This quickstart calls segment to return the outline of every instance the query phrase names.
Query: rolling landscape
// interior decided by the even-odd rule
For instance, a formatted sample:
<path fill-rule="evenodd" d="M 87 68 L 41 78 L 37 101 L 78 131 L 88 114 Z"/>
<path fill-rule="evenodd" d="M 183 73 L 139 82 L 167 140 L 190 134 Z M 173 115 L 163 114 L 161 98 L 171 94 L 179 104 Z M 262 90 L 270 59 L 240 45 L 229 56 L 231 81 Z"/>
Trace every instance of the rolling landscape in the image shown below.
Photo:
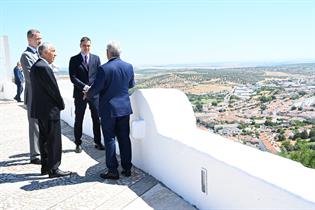
<path fill-rule="evenodd" d="M 137 84 L 135 88 L 174 88 L 179 89 L 186 93 L 193 107 L 199 127 L 226 137 L 231 140 L 265 151 L 271 152 L 300 162 L 307 167 L 315 168 L 315 63 L 275 65 L 270 66 L 219 68 L 201 66 L 197 67 L 192 66 L 178 67 L 141 68 L 135 70 Z"/>

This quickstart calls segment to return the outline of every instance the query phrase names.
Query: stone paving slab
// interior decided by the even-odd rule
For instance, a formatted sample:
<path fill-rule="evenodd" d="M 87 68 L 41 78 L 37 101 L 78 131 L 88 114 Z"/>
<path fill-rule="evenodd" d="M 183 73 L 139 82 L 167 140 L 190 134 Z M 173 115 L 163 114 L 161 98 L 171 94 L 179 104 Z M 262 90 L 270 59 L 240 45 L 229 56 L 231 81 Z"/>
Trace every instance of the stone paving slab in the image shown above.
<path fill-rule="evenodd" d="M 129 205 L 122 209 L 124 210 L 145 209 L 166 210 L 180 210 L 184 209 L 188 210 L 192 210 L 196 209 L 186 202 L 182 202 L 182 199 L 171 191 L 160 184 L 157 184 L 147 192 L 140 197 L 139 197 L 133 202 Z"/>
<path fill-rule="evenodd" d="M 160 186 L 158 181 L 137 168 L 132 168 L 132 177 L 122 177 L 118 181 L 110 180 L 104 180 L 99 178 L 99 174 L 105 170 L 105 152 L 94 149 L 93 139 L 89 136 L 83 135 L 83 149 L 82 153 L 78 154 L 73 151 L 75 147 L 73 133 L 73 128 L 62 121 L 62 141 L 63 147 L 62 162 L 60 168 L 64 170 L 68 170 L 76 172 L 70 177 L 50 179 L 46 176 L 40 176 L 40 165 L 29 164 L 29 152 L 27 118 L 26 111 L 22 103 L 16 103 L 12 101 L 0 101 L 0 200 L 0 210 L 17 209 L 49 209 L 53 210 L 62 209 L 121 209 L 133 204 L 133 202 L 138 201 L 140 196 L 144 196 L 158 185 Z M 158 209 L 158 202 L 163 206 L 169 196 L 177 197 L 177 204 L 185 209 L 192 209 L 187 207 L 191 207 L 188 203 L 166 188 L 162 186 L 166 193 L 166 197 L 160 196 L 157 199 L 152 193 L 143 198 L 148 199 L 143 203 Z M 156 200 L 151 202 L 148 201 L 154 199 Z"/>

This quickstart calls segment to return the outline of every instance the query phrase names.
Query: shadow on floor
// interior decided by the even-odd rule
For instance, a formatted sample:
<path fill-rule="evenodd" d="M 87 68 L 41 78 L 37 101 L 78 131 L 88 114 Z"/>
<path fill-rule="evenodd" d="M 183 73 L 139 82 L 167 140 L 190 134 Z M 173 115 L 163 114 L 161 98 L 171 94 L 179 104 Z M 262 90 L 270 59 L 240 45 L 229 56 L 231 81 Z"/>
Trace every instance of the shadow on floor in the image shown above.
<path fill-rule="evenodd" d="M 82 138 L 82 150 L 86 153 L 98 163 L 92 166 L 87 169 L 84 176 L 81 176 L 74 172 L 70 177 L 66 177 L 50 179 L 46 175 L 42 176 L 40 172 L 36 173 L 28 173 L 22 174 L 8 173 L 0 174 L 0 183 L 11 183 L 27 181 L 32 181 L 26 185 L 20 188 L 27 191 L 39 190 L 64 185 L 62 186 L 79 184 L 85 182 L 100 182 L 110 184 L 124 185 L 131 186 L 133 185 L 142 179 L 147 175 L 143 172 L 137 168 L 133 167 L 132 172 L 132 176 L 128 177 L 120 176 L 120 180 L 105 180 L 99 177 L 100 173 L 105 171 L 105 151 L 101 151 L 94 148 L 94 143 L 93 138 L 83 134 Z M 29 164 L 29 153 L 24 153 L 20 154 L 16 154 L 8 157 L 13 160 L 4 161 L 0 162 L 0 167 L 20 166 Z M 61 121 L 62 135 L 66 136 L 69 139 L 74 142 L 73 128 L 63 121 Z M 69 149 L 61 151 L 64 153 L 75 153 L 75 149 Z M 40 166 L 38 166 L 38 171 L 40 171 Z M 24 105 L 18 105 L 24 108 Z M 75 148 L 75 144 L 73 143 L 73 148 Z M 120 172 L 123 169 L 119 168 Z"/>

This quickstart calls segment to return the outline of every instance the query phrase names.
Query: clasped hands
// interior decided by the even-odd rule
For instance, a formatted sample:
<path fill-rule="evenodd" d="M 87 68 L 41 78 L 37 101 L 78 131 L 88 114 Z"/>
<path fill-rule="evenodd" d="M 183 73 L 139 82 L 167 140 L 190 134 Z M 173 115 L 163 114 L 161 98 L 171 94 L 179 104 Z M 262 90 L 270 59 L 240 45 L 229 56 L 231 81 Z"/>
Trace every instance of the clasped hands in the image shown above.
<path fill-rule="evenodd" d="M 82 92 L 83 92 L 83 100 L 87 99 L 87 92 L 89 91 L 90 87 L 91 86 L 85 85 Z"/>

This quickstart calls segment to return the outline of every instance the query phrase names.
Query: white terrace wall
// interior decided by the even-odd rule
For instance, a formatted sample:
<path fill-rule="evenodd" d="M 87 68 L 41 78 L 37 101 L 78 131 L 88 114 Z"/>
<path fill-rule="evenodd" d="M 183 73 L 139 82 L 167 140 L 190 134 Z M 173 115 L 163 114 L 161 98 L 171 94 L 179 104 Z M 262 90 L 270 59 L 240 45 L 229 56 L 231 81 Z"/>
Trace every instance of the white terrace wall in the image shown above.
<path fill-rule="evenodd" d="M 291 209 L 306 210 L 315 209 L 315 170 L 304 167 L 299 163 L 228 140 L 222 137 L 205 131 L 199 130 L 196 126 L 194 114 L 190 103 L 184 93 L 173 89 L 143 89 L 135 92 L 131 97 L 132 105 L 134 113 L 131 117 L 131 134 L 133 158 L 133 164 L 156 178 L 186 200 L 201 209 L 280 209 L 287 210 Z M 71 86 L 68 81 L 58 81 L 67 108 L 62 113 L 62 119 L 72 125 L 74 121 L 74 109 Z M 88 110 L 85 116 L 83 127 L 84 132 L 92 137 L 92 123 Z"/>
<path fill-rule="evenodd" d="M 192 204 L 201 209 L 309 209 L 315 209 L 315 170 L 304 167 L 299 163 L 228 140 L 220 136 L 200 130 L 196 127 L 194 114 L 190 103 L 184 93 L 173 89 L 146 89 L 137 91 L 131 96 L 134 113 L 131 117 L 133 154 L 133 164 L 155 177 Z M 206 172 L 204 176 L 204 192 L 202 192 L 202 171 Z"/>

